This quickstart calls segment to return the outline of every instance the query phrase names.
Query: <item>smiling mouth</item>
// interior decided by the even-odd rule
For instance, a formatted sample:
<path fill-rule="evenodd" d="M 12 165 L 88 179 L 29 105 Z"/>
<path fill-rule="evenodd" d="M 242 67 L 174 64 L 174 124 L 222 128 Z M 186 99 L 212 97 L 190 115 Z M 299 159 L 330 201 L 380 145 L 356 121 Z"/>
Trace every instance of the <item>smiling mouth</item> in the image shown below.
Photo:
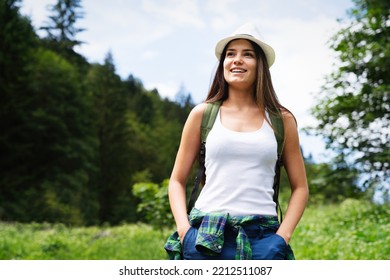
<path fill-rule="evenodd" d="M 247 71 L 244 69 L 238 68 L 234 68 L 229 71 L 232 73 L 244 73 Z"/>

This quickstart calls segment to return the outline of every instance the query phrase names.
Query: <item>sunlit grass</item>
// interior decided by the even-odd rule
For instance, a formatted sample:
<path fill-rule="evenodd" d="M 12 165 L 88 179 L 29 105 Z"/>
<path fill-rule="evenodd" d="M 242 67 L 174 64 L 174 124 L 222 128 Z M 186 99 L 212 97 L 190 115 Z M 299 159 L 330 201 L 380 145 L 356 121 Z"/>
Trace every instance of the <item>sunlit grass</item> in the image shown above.
<path fill-rule="evenodd" d="M 380 206 L 365 202 L 354 200 L 347 200 L 339 205 L 332 205 L 312 207 L 308 207 L 293 237 L 292 244 L 297 259 L 345 260 L 373 260 L 390 259 L 390 209 L 389 205 L 384 205 Z"/>
<path fill-rule="evenodd" d="M 0 259 L 33 259 L 46 260 L 50 259 L 65 260 L 143 260 L 166 259 L 166 254 L 163 247 L 166 237 L 170 233 L 154 230 L 149 225 L 141 224 L 125 225 L 113 227 L 94 227 L 76 228 L 66 227 L 62 225 L 36 224 L 12 224 L 2 223 L 0 226 Z"/>
<path fill-rule="evenodd" d="M 131 224 L 109 227 L 68 227 L 61 224 L 38 224 L 0 223 L 0 259 L 47 260 L 158 260 L 168 259 L 163 246 L 171 230 L 159 231 L 146 224 Z M 312 260 L 390 260 L 390 208 L 388 204 L 380 206 L 357 200 L 346 200 L 341 205 L 309 206 L 295 232 L 291 243 L 297 259 Z"/>

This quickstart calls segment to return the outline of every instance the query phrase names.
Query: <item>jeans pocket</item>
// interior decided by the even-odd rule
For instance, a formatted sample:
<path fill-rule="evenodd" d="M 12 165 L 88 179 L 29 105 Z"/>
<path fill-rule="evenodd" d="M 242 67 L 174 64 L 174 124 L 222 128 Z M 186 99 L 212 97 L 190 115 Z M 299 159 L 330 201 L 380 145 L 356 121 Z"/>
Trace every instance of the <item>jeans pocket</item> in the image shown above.
<path fill-rule="evenodd" d="M 270 250 L 274 257 L 272 258 L 274 259 L 278 259 L 280 260 L 285 259 L 286 254 L 288 246 L 284 238 L 279 235 L 275 233 L 276 234 L 271 235 L 271 245 Z"/>
<path fill-rule="evenodd" d="M 190 234 L 191 232 L 194 228 L 191 226 L 187 231 L 184 236 L 182 243 L 182 247 L 184 248 L 186 243 L 188 242 L 186 241 L 190 238 Z"/>
<path fill-rule="evenodd" d="M 283 237 L 276 233 L 273 235 L 275 235 L 275 239 L 279 239 L 280 243 L 285 246 L 282 247 L 287 247 L 287 245 L 288 245 Z"/>
<path fill-rule="evenodd" d="M 286 257 L 288 246 L 285 241 L 282 237 L 273 232 L 274 233 L 268 232 L 264 236 L 257 238 L 251 239 L 252 253 L 253 259 L 258 260 L 284 260 Z"/>
<path fill-rule="evenodd" d="M 183 259 L 186 260 L 199 260 L 210 259 L 210 257 L 198 251 L 195 246 L 196 240 L 198 233 L 198 229 L 194 227 L 191 227 L 187 232 L 184 237 L 183 240 L 182 249 Z"/>

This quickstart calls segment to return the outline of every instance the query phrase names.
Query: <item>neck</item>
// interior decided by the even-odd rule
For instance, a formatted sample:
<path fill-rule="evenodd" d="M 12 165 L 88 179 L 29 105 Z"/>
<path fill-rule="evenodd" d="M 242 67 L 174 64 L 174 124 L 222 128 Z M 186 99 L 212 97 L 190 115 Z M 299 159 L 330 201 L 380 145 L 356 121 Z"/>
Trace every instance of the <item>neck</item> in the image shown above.
<path fill-rule="evenodd" d="M 253 96 L 253 90 L 244 89 L 240 89 L 229 87 L 229 91 L 227 100 L 224 103 L 227 105 L 236 106 L 234 107 L 240 108 L 257 106 L 257 105 Z"/>

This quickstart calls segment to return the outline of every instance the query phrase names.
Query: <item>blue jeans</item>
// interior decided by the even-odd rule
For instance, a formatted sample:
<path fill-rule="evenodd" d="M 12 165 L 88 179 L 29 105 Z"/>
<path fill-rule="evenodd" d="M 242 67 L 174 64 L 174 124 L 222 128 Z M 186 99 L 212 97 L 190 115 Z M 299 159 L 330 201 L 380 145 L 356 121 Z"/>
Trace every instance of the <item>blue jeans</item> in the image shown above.
<path fill-rule="evenodd" d="M 252 256 L 254 260 L 281 260 L 285 259 L 287 250 L 291 250 L 282 237 L 276 234 L 274 230 L 257 225 L 248 225 L 243 227 L 250 241 L 252 249 Z M 236 240 L 237 232 L 230 227 L 225 228 L 224 239 L 224 245 L 221 254 L 214 256 L 209 256 L 198 251 L 195 247 L 195 243 L 198 230 L 196 227 L 191 227 L 187 232 L 183 240 L 182 249 L 183 247 L 183 256 L 185 260 L 234 260 L 236 252 Z"/>

